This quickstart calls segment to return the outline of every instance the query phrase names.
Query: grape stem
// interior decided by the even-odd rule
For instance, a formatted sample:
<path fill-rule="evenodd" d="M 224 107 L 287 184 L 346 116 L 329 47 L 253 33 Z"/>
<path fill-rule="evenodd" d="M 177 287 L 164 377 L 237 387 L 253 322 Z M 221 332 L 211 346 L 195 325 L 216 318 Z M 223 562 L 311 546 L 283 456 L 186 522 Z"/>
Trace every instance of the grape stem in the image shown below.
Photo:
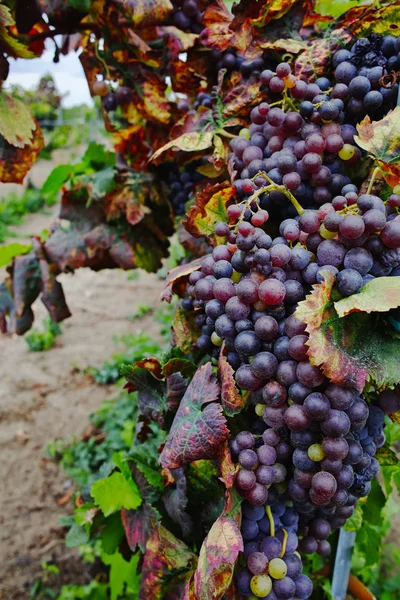
<path fill-rule="evenodd" d="M 374 170 L 369 183 L 368 188 L 366 193 L 367 195 L 371 193 L 373 185 L 375 181 L 377 176 L 380 172 L 380 168 L 378 165 Z"/>
<path fill-rule="evenodd" d="M 298 214 L 300 215 L 304 213 L 304 210 L 292 193 L 283 185 L 279 185 L 275 183 L 264 173 L 260 171 L 252 178 L 253 182 L 258 176 L 262 177 L 268 181 L 271 185 L 260 188 L 257 192 L 257 197 L 263 193 L 273 191 L 278 191 L 284 194 L 290 201 L 295 208 Z"/>
<path fill-rule="evenodd" d="M 288 534 L 285 528 L 282 528 L 283 533 L 282 550 L 280 556 L 282 559 L 286 551 L 287 540 L 288 538 Z"/>
<path fill-rule="evenodd" d="M 270 525 L 270 536 L 273 537 L 275 536 L 275 527 L 274 520 L 270 506 L 267 506 L 266 509 L 266 513 L 268 517 Z"/>

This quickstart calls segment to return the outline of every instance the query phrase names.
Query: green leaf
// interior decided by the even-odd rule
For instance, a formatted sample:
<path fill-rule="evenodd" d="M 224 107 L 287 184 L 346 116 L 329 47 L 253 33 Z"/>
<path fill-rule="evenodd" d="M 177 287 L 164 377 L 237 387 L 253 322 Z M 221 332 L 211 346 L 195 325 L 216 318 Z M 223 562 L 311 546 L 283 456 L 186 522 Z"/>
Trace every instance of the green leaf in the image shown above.
<path fill-rule="evenodd" d="M 4 92 L 0 92 L 0 133 L 6 140 L 10 144 L 15 147 L 22 148 L 32 140 L 33 133 L 37 126 L 35 120 L 26 106 L 22 101 L 12 97 Z"/>
<path fill-rule="evenodd" d="M 46 200 L 49 204 L 55 197 L 61 189 L 63 185 L 67 182 L 69 178 L 75 171 L 74 165 L 59 165 L 54 168 L 47 178 L 42 187 L 41 191 Z"/>
<path fill-rule="evenodd" d="M 114 168 L 110 166 L 97 172 L 93 180 L 92 191 L 95 196 L 100 196 L 105 194 L 112 190 L 115 184 L 114 175 L 115 175 Z"/>
<path fill-rule="evenodd" d="M 116 552 L 121 541 L 124 536 L 124 528 L 121 519 L 121 513 L 118 512 L 113 514 L 106 519 L 106 523 L 100 534 L 102 545 L 102 550 L 107 554 L 113 554 Z"/>
<path fill-rule="evenodd" d="M 0 267 L 4 267 L 10 263 L 12 259 L 18 256 L 26 254 L 32 250 L 32 244 L 26 245 L 15 242 L 5 245 L 0 247 Z"/>
<path fill-rule="evenodd" d="M 132 556 L 128 563 L 119 552 L 112 555 L 102 554 L 102 559 L 105 564 L 110 566 L 110 572 L 109 576 L 111 592 L 111 600 L 117 600 L 126 588 L 126 597 L 132 598 L 136 598 L 139 591 L 140 581 L 140 575 L 137 574 L 137 567 L 140 555 L 138 553 Z"/>
<path fill-rule="evenodd" d="M 89 540 L 89 535 L 87 531 L 76 523 L 74 523 L 68 532 L 65 539 L 65 543 L 67 548 L 75 548 L 87 543 Z"/>
<path fill-rule="evenodd" d="M 358 503 L 355 508 L 355 510 L 353 514 L 347 521 L 343 528 L 347 531 L 351 531 L 355 532 L 355 531 L 359 530 L 362 525 L 363 519 L 363 511 L 361 505 Z"/>
<path fill-rule="evenodd" d="M 363 525 L 367 524 L 369 525 L 380 526 L 382 523 L 382 518 L 381 513 L 385 506 L 386 502 L 386 497 L 382 490 L 381 486 L 376 479 L 371 482 L 371 491 L 369 495 L 365 504 L 363 504 L 362 513 L 363 511 Z"/>
<path fill-rule="evenodd" d="M 115 153 L 105 149 L 104 145 L 94 142 L 90 142 L 88 147 L 82 159 L 82 162 L 87 164 L 96 170 L 100 170 L 106 167 L 111 167 L 115 166 Z"/>
<path fill-rule="evenodd" d="M 353 312 L 364 312 L 368 313 L 375 312 L 386 312 L 394 308 L 400 307 L 400 278 L 396 277 L 384 277 L 374 279 L 365 285 L 359 293 L 342 299 L 333 304 L 340 318 Z"/>
<path fill-rule="evenodd" d="M 365 566 L 371 566 L 376 564 L 380 561 L 382 538 L 379 528 L 366 524 L 364 524 L 357 532 L 357 544 L 365 557 Z"/>
<path fill-rule="evenodd" d="M 114 472 L 108 477 L 97 481 L 92 485 L 91 494 L 97 504 L 105 515 L 108 516 L 114 512 L 122 508 L 135 509 L 141 504 L 141 497 L 136 484 L 133 479 L 128 465 L 121 460 L 116 453 L 112 459 L 123 472 Z"/>

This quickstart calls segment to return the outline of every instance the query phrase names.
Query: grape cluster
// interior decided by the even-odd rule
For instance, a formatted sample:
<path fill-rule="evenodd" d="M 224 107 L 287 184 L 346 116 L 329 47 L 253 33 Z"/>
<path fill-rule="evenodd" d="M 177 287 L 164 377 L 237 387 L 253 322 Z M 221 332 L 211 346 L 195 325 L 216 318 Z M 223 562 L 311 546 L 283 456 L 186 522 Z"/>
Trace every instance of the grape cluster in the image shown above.
<path fill-rule="evenodd" d="M 199 7 L 197 0 L 172 0 L 173 8 L 173 22 L 175 26 L 184 31 L 190 31 L 193 33 L 198 34 L 203 30 L 202 17 L 202 13 Z"/>
<path fill-rule="evenodd" d="M 340 91 L 341 100 L 348 99 L 347 116 L 358 122 L 367 114 L 376 119 L 380 118 L 396 105 L 398 93 L 398 86 L 396 73 L 400 70 L 400 38 L 389 35 L 383 37 L 377 34 L 372 34 L 367 38 L 359 38 L 349 50 L 343 49 L 337 51 L 333 57 L 333 66 L 335 70 L 336 90 Z"/>
<path fill-rule="evenodd" d="M 284 501 L 280 499 L 267 512 L 263 506 L 253 506 L 245 501 L 243 505 L 243 517 L 241 530 L 244 541 L 244 550 L 243 557 L 246 564 L 237 574 L 236 582 L 238 592 L 244 596 L 252 595 L 270 600 L 282 599 L 295 597 L 301 600 L 308 599 L 312 591 L 312 582 L 306 575 L 302 574 L 302 561 L 297 551 L 298 543 L 297 531 L 298 525 L 298 513 Z"/>
<path fill-rule="evenodd" d="M 287 63 L 278 64 L 275 72 L 265 68 L 259 77 L 270 98 L 250 111 L 250 125 L 231 141 L 231 162 L 238 202 L 227 207 L 228 222 L 214 225 L 218 244 L 190 277 L 182 308 L 194 312 L 194 319 L 201 332 L 197 341 L 198 349 L 218 359 L 222 350 L 233 370 L 238 388 L 249 393 L 251 426 L 231 440 L 231 452 L 239 467 L 235 485 L 244 499 L 242 534 L 245 541 L 244 566 L 238 575 L 237 586 L 241 595 L 269 599 L 309 598 L 312 590 L 311 582 L 301 573 L 301 560 L 296 552 L 330 554 L 329 535 L 352 515 L 359 498 L 366 496 L 380 467 L 374 453 L 384 444 L 385 413 L 398 411 L 400 398 L 396 391 L 382 391 L 377 405 L 367 403 L 355 389 L 330 382 L 308 358 L 308 332 L 294 311 L 315 285 L 323 282 L 328 270 L 333 277 L 335 298 L 351 296 L 376 277 L 400 275 L 400 195 L 393 193 L 385 200 L 369 192 L 363 194 L 347 175 L 363 156 L 353 141 L 356 131 L 350 106 L 356 87 L 337 78 L 338 67 L 346 61 L 360 71 L 366 67 L 360 45 L 352 47 L 350 58 L 340 50 L 333 58 L 337 63 L 335 84 L 323 77 L 310 84 L 296 78 Z M 383 56 L 388 42 L 384 37 L 376 47 Z M 270 234 L 278 221 L 279 235 Z"/>
<path fill-rule="evenodd" d="M 186 165 L 180 169 L 174 163 L 168 163 L 167 165 L 163 165 L 163 173 L 165 177 L 169 193 L 169 197 L 173 207 L 174 213 L 179 216 L 185 214 L 185 205 L 188 202 L 196 184 L 202 181 L 204 177 L 198 172 L 196 170 L 199 162 L 195 161 Z"/>
<path fill-rule="evenodd" d="M 127 86 L 121 86 L 115 91 L 110 91 L 103 96 L 102 101 L 103 107 L 106 112 L 111 112 L 115 111 L 118 107 L 128 103 L 132 100 L 133 96 L 133 92 L 131 88 Z"/>

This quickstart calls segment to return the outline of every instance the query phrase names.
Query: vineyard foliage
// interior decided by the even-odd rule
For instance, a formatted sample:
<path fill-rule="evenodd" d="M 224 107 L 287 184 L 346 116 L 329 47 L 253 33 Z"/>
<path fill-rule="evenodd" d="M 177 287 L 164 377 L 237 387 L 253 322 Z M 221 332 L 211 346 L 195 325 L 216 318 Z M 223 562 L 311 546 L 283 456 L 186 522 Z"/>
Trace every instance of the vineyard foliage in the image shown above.
<path fill-rule="evenodd" d="M 118 368 L 126 383 L 119 407 L 125 416 L 114 432 L 100 416 L 101 444 L 92 441 L 83 467 L 65 448 L 60 452 L 82 490 L 75 496 L 75 516 L 68 521 L 67 545 L 78 546 L 107 566 L 112 600 L 124 595 L 142 600 L 299 599 L 329 597 L 330 551 L 340 526 L 358 532 L 353 570 L 373 587 L 382 546 L 394 509 L 392 491 L 400 486 L 400 466 L 393 446 L 399 439 L 400 224 L 399 3 L 333 3 L 305 0 L 241 0 L 231 6 L 221 0 L 67 0 L 36 0 L 26 11 L 24 1 L 0 2 L 1 79 L 7 82 L 8 57 L 29 59 L 41 56 L 46 38 L 63 37 L 55 46 L 55 56 L 77 51 L 92 95 L 100 98 L 105 127 L 112 139 L 114 151 L 92 142 L 78 163 L 57 166 L 40 191 L 48 203 L 61 195 L 60 215 L 48 236 L 33 236 L 30 246 L 14 244 L 0 249 L 0 263 L 12 259 L 0 289 L 0 327 L 3 333 L 25 334 L 34 323 L 33 304 L 39 296 L 55 324 L 71 316 L 58 275 L 84 267 L 157 271 L 170 251 L 170 238 L 175 231 L 184 250 L 178 266 L 167 274 L 163 299 L 176 305 L 168 350 L 154 353 L 150 345 L 107 366 L 95 376 L 115 379 Z M 3 89 L 0 102 L 1 181 L 21 183 L 44 145 L 39 125 L 21 100 Z M 93 585 L 89 593 L 106 595 L 106 587 Z M 382 599 L 391 589 L 380 589 Z"/>

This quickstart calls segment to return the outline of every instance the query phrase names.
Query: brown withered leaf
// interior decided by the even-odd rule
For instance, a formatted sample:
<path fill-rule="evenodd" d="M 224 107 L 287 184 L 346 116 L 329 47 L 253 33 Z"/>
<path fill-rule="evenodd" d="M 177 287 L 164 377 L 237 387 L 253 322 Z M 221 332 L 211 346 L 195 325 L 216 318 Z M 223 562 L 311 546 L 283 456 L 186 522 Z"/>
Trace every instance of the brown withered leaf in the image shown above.
<path fill-rule="evenodd" d="M 164 289 L 161 298 L 164 301 L 171 302 L 173 294 L 175 294 L 182 298 L 185 293 L 188 280 L 191 273 L 199 269 L 203 261 L 203 257 L 194 260 L 189 263 L 183 264 L 169 271 L 165 283 Z"/>
<path fill-rule="evenodd" d="M 259 0 L 257 3 L 252 0 L 239 0 L 241 1 L 233 5 L 232 10 L 234 17 L 232 24 L 232 28 L 236 30 L 240 28 L 245 20 L 249 19 L 253 27 L 262 28 L 272 20 L 276 20 L 282 17 L 296 4 L 297 0 Z"/>
<path fill-rule="evenodd" d="M 156 151 L 151 157 L 151 161 L 154 162 L 165 152 L 170 149 L 175 147 L 180 150 L 187 152 L 193 152 L 203 150 L 210 147 L 212 145 L 213 137 L 213 131 L 201 132 L 193 132 L 189 133 L 185 133 L 179 137 L 172 140 Z"/>
<path fill-rule="evenodd" d="M 22 184 L 25 177 L 28 172 L 37 158 L 44 145 L 44 141 L 42 131 L 37 123 L 32 140 L 32 141 L 22 147 L 15 147 L 8 143 L 5 139 L 1 138 L 0 143 L 0 181 L 4 183 L 17 183 Z"/>
<path fill-rule="evenodd" d="M 197 192 L 195 203 L 190 208 L 183 223 L 187 231 L 192 235 L 196 237 L 205 236 L 210 239 L 214 234 L 214 227 L 216 223 L 221 221 L 225 222 L 227 219 L 227 207 L 235 196 L 235 188 L 226 181 L 216 184 L 206 183 L 201 192 Z"/>
<path fill-rule="evenodd" d="M 144 29 L 162 23 L 169 15 L 173 11 L 173 6 L 170 0 L 113 0 L 115 4 L 120 6 L 125 16 L 129 17 L 132 23 L 132 29 Z"/>
<path fill-rule="evenodd" d="M 366 116 L 357 126 L 358 134 L 355 138 L 356 143 L 363 149 L 367 151 L 376 161 L 381 170 L 383 177 L 392 188 L 400 183 L 400 107 L 398 106 L 393 110 L 389 111 L 381 121 L 371 121 L 370 117 Z"/>
<path fill-rule="evenodd" d="M 228 489 L 232 488 L 234 483 L 235 479 L 240 467 L 239 463 L 234 464 L 232 458 L 230 450 L 228 444 L 226 443 L 223 450 L 220 460 L 219 468 L 220 472 L 220 480 L 224 483 L 226 488 Z"/>
<path fill-rule="evenodd" d="M 230 416 L 236 414 L 242 410 L 245 404 L 245 397 L 242 396 L 236 385 L 234 377 L 234 370 L 228 362 L 226 356 L 224 343 L 219 356 L 218 368 L 221 385 L 221 403 L 226 413 Z"/>
<path fill-rule="evenodd" d="M 168 592 L 180 582 L 186 582 L 189 578 L 195 567 L 197 562 L 197 558 L 182 541 L 178 540 L 175 536 L 159 523 L 152 524 L 152 532 L 147 541 L 146 550 L 143 561 L 142 570 L 142 575 L 139 594 L 139 600 L 164 600 Z M 171 579 L 171 573 L 175 575 Z"/>
<path fill-rule="evenodd" d="M 185 353 L 191 352 L 197 341 L 199 331 L 194 322 L 194 317 L 179 307 L 178 307 L 175 313 L 172 325 L 172 331 L 173 345 L 180 349 Z"/>
<path fill-rule="evenodd" d="M 198 561 L 198 565 L 193 577 L 195 599 L 200 600 L 221 600 L 232 582 L 234 569 L 239 553 L 243 551 L 243 540 L 240 532 L 241 512 L 241 499 L 233 489 L 226 492 L 226 502 L 222 513 L 212 526 L 201 547 Z"/>
<path fill-rule="evenodd" d="M 181 402 L 176 414 L 165 445 L 160 457 L 160 461 L 163 467 L 176 468 L 194 460 L 214 458 L 219 455 L 223 448 L 224 441 L 228 438 L 229 434 L 220 404 L 216 402 L 219 397 L 220 387 L 212 373 L 212 366 L 210 362 L 198 368 Z"/>
<path fill-rule="evenodd" d="M 241 83 L 231 90 L 223 99 L 223 115 L 225 119 L 229 119 L 231 117 L 243 117 L 247 118 L 251 109 L 263 101 L 265 94 L 260 88 L 260 84 L 258 80 L 251 78 L 248 81 Z"/>

